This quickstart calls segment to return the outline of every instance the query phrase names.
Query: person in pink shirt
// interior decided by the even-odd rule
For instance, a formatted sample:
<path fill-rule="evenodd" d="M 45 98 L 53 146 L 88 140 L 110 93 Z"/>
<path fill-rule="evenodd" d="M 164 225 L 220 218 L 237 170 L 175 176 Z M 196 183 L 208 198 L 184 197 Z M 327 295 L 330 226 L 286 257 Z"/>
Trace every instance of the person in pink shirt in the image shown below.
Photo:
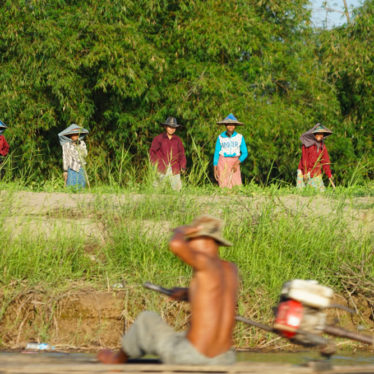
<path fill-rule="evenodd" d="M 186 168 L 186 160 L 184 147 L 180 138 L 175 133 L 177 128 L 181 126 L 174 117 L 168 117 L 166 121 L 162 124 L 165 128 L 165 132 L 155 137 L 152 142 L 149 153 L 151 163 L 156 166 L 159 176 L 160 182 L 164 182 L 168 179 L 173 190 L 181 191 L 182 186 L 180 174 L 185 172 Z"/>
<path fill-rule="evenodd" d="M 298 166 L 297 175 L 297 188 L 301 189 L 307 186 L 310 186 L 321 191 L 325 191 L 325 188 L 322 177 L 322 170 L 325 173 L 333 187 L 334 187 L 330 165 L 331 164 L 329 156 L 324 140 L 328 136 L 333 132 L 318 122 L 313 128 L 301 135 L 300 139 L 302 143 L 302 155 Z"/>

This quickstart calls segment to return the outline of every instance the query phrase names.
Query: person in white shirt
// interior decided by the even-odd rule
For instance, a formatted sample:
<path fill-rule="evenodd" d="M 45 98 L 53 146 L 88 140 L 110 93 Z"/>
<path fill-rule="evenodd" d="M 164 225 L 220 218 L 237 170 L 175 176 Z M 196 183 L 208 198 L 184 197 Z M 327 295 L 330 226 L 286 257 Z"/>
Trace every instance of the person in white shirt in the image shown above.
<path fill-rule="evenodd" d="M 75 124 L 72 124 L 65 130 L 58 134 L 63 153 L 63 175 L 65 186 L 75 186 L 79 188 L 84 188 L 86 184 L 86 173 L 84 169 L 86 163 L 85 159 L 87 156 L 87 148 L 83 138 L 88 134 L 87 130 Z"/>

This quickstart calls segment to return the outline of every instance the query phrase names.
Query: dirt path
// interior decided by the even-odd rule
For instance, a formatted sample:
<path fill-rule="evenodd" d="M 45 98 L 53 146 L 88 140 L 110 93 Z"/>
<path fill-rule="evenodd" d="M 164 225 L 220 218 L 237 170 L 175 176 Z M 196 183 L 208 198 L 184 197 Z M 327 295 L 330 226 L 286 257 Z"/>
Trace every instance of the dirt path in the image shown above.
<path fill-rule="evenodd" d="M 84 194 L 20 192 L 11 193 L 3 191 L 0 195 L 0 200 L 4 209 L 4 230 L 10 230 L 13 236 L 17 237 L 26 231 L 33 237 L 40 235 L 51 238 L 62 232 L 66 235 L 76 236 L 77 232 L 89 240 L 105 241 L 105 229 L 95 213 L 101 209 L 114 211 L 127 204 L 135 204 L 142 201 L 151 200 L 165 199 L 165 195 L 119 194 L 106 194 L 100 195 Z M 308 197 L 289 195 L 277 197 L 255 196 L 204 196 L 182 195 L 178 198 L 186 203 L 193 204 L 204 210 L 211 210 L 219 214 L 225 209 L 230 209 L 235 213 L 234 218 L 239 217 L 243 214 L 251 214 L 262 209 L 268 204 L 275 208 L 277 212 L 287 215 L 305 217 L 325 217 L 340 214 L 352 224 L 350 226 L 353 232 L 364 232 L 374 233 L 374 197 L 363 197 L 348 199 L 333 199 L 322 196 Z M 168 222 L 153 222 L 151 218 L 144 221 L 145 232 L 149 226 L 168 230 Z"/>

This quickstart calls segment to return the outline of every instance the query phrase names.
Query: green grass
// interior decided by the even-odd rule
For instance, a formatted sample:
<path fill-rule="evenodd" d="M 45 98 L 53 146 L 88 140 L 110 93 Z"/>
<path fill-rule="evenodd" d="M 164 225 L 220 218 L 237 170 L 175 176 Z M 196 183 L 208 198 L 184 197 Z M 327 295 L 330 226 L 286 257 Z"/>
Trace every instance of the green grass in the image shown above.
<path fill-rule="evenodd" d="M 182 193 L 155 191 L 148 186 L 125 190 L 111 186 L 95 186 L 91 191 L 94 196 L 94 205 L 84 206 L 73 212 L 63 209 L 49 213 L 48 218 L 79 220 L 88 217 L 95 222 L 99 222 L 105 234 L 105 242 L 88 240 L 76 224 L 76 230 L 62 229 L 51 238 L 25 231 L 16 237 L 5 223 L 8 217 L 15 214 L 11 209 L 11 200 L 17 198 L 15 192 L 22 189 L 14 184 L 0 185 L 5 191 L 1 197 L 4 202 L 0 220 L 4 228 L 0 233 L 0 239 L 3 245 L 0 254 L 0 286 L 3 295 L 0 318 L 6 314 L 7 305 L 18 293 L 33 289 L 41 290 L 44 294 L 57 295 L 76 285 L 104 290 L 116 283 L 121 282 L 140 291 L 142 282 L 149 281 L 166 286 L 187 286 L 192 270 L 170 253 L 167 244 L 171 234 L 171 228 L 188 223 L 198 215 L 208 213 L 222 218 L 225 222 L 225 236 L 234 243 L 234 247 L 221 249 L 222 257 L 237 264 L 240 272 L 241 284 L 239 303 L 239 313 L 268 323 L 272 318 L 271 308 L 276 302 L 281 286 L 285 281 L 296 278 L 315 279 L 343 293 L 346 285 L 336 275 L 342 272 L 342 264 L 358 264 L 366 258 L 373 266 L 370 254 L 373 250 L 374 240 L 372 232 L 361 231 L 360 223 L 354 222 L 344 213 L 346 209 L 356 208 L 366 212 L 373 203 L 362 201 L 356 204 L 356 196 L 371 195 L 371 186 L 349 188 L 318 194 L 312 191 L 299 192 L 295 189 L 284 188 L 274 185 L 264 188 L 251 184 L 235 191 L 223 191 L 208 185 L 204 187 L 186 187 Z M 239 344 L 245 345 L 258 343 L 257 331 L 240 328 L 236 333 Z M 158 296 L 150 293 L 141 308 L 156 307 Z M 320 198 L 326 203 L 318 206 L 322 211 L 310 215 L 307 210 Z M 291 201 L 302 196 L 303 206 L 292 206 Z M 63 192 L 59 185 L 56 189 L 42 188 L 47 192 Z M 374 277 L 374 267 L 370 265 L 367 277 Z M 324 209 L 331 209 L 330 214 L 322 214 Z M 290 198 L 290 205 L 280 198 Z M 138 311 L 140 307 L 134 307 L 134 312 Z M 85 197 L 86 191 L 79 196 Z"/>

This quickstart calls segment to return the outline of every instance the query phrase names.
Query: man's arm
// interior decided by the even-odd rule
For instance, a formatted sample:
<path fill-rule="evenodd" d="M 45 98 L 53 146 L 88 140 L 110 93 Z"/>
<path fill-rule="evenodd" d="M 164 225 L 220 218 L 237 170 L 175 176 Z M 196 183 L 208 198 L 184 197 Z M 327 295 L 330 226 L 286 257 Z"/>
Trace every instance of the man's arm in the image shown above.
<path fill-rule="evenodd" d="M 87 153 L 87 148 L 86 144 L 82 139 L 79 144 L 80 148 L 81 155 L 83 158 L 87 157 L 88 151 Z"/>
<path fill-rule="evenodd" d="M 206 268 L 208 263 L 208 257 L 203 253 L 192 250 L 189 245 L 187 238 L 189 237 L 187 236 L 197 232 L 200 228 L 198 227 L 182 226 L 175 229 L 174 234 L 170 240 L 169 243 L 170 250 L 177 256 L 182 259 L 185 263 L 197 270 L 201 270 Z"/>
<path fill-rule="evenodd" d="M 5 157 L 8 154 L 9 150 L 9 145 L 6 140 L 4 136 L 2 134 L 0 137 L 0 154 Z"/>
<path fill-rule="evenodd" d="M 152 164 L 154 164 L 158 162 L 158 156 L 157 154 L 161 146 L 161 142 L 158 135 L 153 139 L 149 152 L 150 159 Z"/>
<path fill-rule="evenodd" d="M 246 159 L 248 155 L 248 151 L 247 146 L 245 142 L 244 136 L 242 136 L 242 142 L 241 140 L 240 150 L 241 154 L 239 158 L 240 163 L 241 163 Z"/>
<path fill-rule="evenodd" d="M 185 152 L 183 144 L 183 143 L 180 138 L 178 143 L 179 151 L 179 164 L 182 171 L 184 171 L 186 168 L 187 161 L 186 159 Z"/>
<path fill-rule="evenodd" d="M 175 287 L 169 290 L 172 292 L 170 293 L 169 297 L 177 301 L 189 301 L 188 293 L 189 289 L 187 288 L 183 288 Z"/>
<path fill-rule="evenodd" d="M 331 164 L 328 152 L 326 146 L 323 147 L 322 156 L 322 163 L 323 169 L 328 178 L 330 179 L 332 176 L 330 165 Z"/>

